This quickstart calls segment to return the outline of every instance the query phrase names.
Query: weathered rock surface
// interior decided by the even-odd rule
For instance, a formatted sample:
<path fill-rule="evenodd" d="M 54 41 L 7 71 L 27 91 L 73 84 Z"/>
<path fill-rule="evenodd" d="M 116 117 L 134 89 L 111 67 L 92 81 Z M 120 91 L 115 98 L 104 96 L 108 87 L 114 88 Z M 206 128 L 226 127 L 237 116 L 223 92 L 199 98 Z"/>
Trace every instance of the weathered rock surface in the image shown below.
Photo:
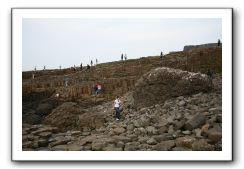
<path fill-rule="evenodd" d="M 198 73 L 189 72 L 176 69 L 172 69 L 164 67 L 156 68 L 156 69 L 152 70 L 141 77 L 136 84 L 133 94 L 135 105 L 140 108 L 142 107 L 156 105 L 154 104 L 162 103 L 168 99 L 179 96 L 195 94 L 201 92 L 208 92 L 211 88 L 210 84 L 206 75 Z M 182 101 L 178 103 L 185 105 Z"/>

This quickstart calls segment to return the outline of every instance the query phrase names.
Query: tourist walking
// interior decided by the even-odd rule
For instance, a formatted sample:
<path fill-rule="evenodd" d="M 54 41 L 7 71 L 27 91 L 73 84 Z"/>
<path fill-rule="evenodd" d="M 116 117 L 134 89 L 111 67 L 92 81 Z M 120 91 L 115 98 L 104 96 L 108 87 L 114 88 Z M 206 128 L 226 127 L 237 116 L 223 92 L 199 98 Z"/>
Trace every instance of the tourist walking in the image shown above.
<path fill-rule="evenodd" d="M 116 120 L 117 121 L 121 120 L 120 119 L 120 114 L 121 102 L 119 96 L 117 96 L 114 102 L 113 109 L 114 107 Z"/>

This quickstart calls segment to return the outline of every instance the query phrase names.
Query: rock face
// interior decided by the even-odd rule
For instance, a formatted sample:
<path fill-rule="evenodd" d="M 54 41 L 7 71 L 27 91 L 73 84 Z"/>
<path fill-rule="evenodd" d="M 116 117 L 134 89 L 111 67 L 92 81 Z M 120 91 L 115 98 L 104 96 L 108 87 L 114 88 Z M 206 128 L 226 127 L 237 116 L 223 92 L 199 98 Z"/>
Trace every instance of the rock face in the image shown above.
<path fill-rule="evenodd" d="M 198 73 L 194 73 L 180 70 L 167 68 L 162 66 L 161 68 L 157 68 L 147 73 L 141 77 L 138 81 L 135 86 L 135 91 L 133 92 L 133 96 L 135 101 L 135 105 L 138 107 L 149 106 L 154 105 L 158 103 L 162 103 L 166 100 L 174 97 L 195 94 L 201 92 L 208 92 L 211 88 L 210 84 L 206 75 Z M 181 101 L 180 104 L 184 105 Z"/>

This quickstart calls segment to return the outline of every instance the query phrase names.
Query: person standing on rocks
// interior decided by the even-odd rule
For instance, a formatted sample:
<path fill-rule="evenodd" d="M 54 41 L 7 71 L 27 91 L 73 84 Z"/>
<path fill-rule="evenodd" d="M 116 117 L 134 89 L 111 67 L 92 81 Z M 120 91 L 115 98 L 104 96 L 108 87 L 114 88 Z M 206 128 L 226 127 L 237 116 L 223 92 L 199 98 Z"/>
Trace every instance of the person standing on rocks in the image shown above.
<path fill-rule="evenodd" d="M 113 107 L 115 111 L 116 121 L 119 121 L 120 119 L 120 112 L 121 102 L 119 96 L 117 96 L 114 102 L 114 103 Z"/>

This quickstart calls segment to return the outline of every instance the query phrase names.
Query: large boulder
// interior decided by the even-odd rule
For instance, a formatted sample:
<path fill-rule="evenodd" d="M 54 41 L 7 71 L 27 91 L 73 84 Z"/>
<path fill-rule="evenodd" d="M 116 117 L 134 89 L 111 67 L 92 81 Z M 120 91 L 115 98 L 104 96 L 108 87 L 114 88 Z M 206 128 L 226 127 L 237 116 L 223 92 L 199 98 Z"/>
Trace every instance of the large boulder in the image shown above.
<path fill-rule="evenodd" d="M 170 98 L 186 95 L 196 94 L 197 93 L 210 91 L 211 87 L 208 78 L 205 74 L 191 72 L 174 69 L 163 67 L 158 68 L 154 69 L 149 72 L 145 74 L 139 79 L 135 85 L 135 89 L 133 93 L 134 103 L 137 108 L 154 105 L 159 103 L 163 103 L 165 101 Z"/>

